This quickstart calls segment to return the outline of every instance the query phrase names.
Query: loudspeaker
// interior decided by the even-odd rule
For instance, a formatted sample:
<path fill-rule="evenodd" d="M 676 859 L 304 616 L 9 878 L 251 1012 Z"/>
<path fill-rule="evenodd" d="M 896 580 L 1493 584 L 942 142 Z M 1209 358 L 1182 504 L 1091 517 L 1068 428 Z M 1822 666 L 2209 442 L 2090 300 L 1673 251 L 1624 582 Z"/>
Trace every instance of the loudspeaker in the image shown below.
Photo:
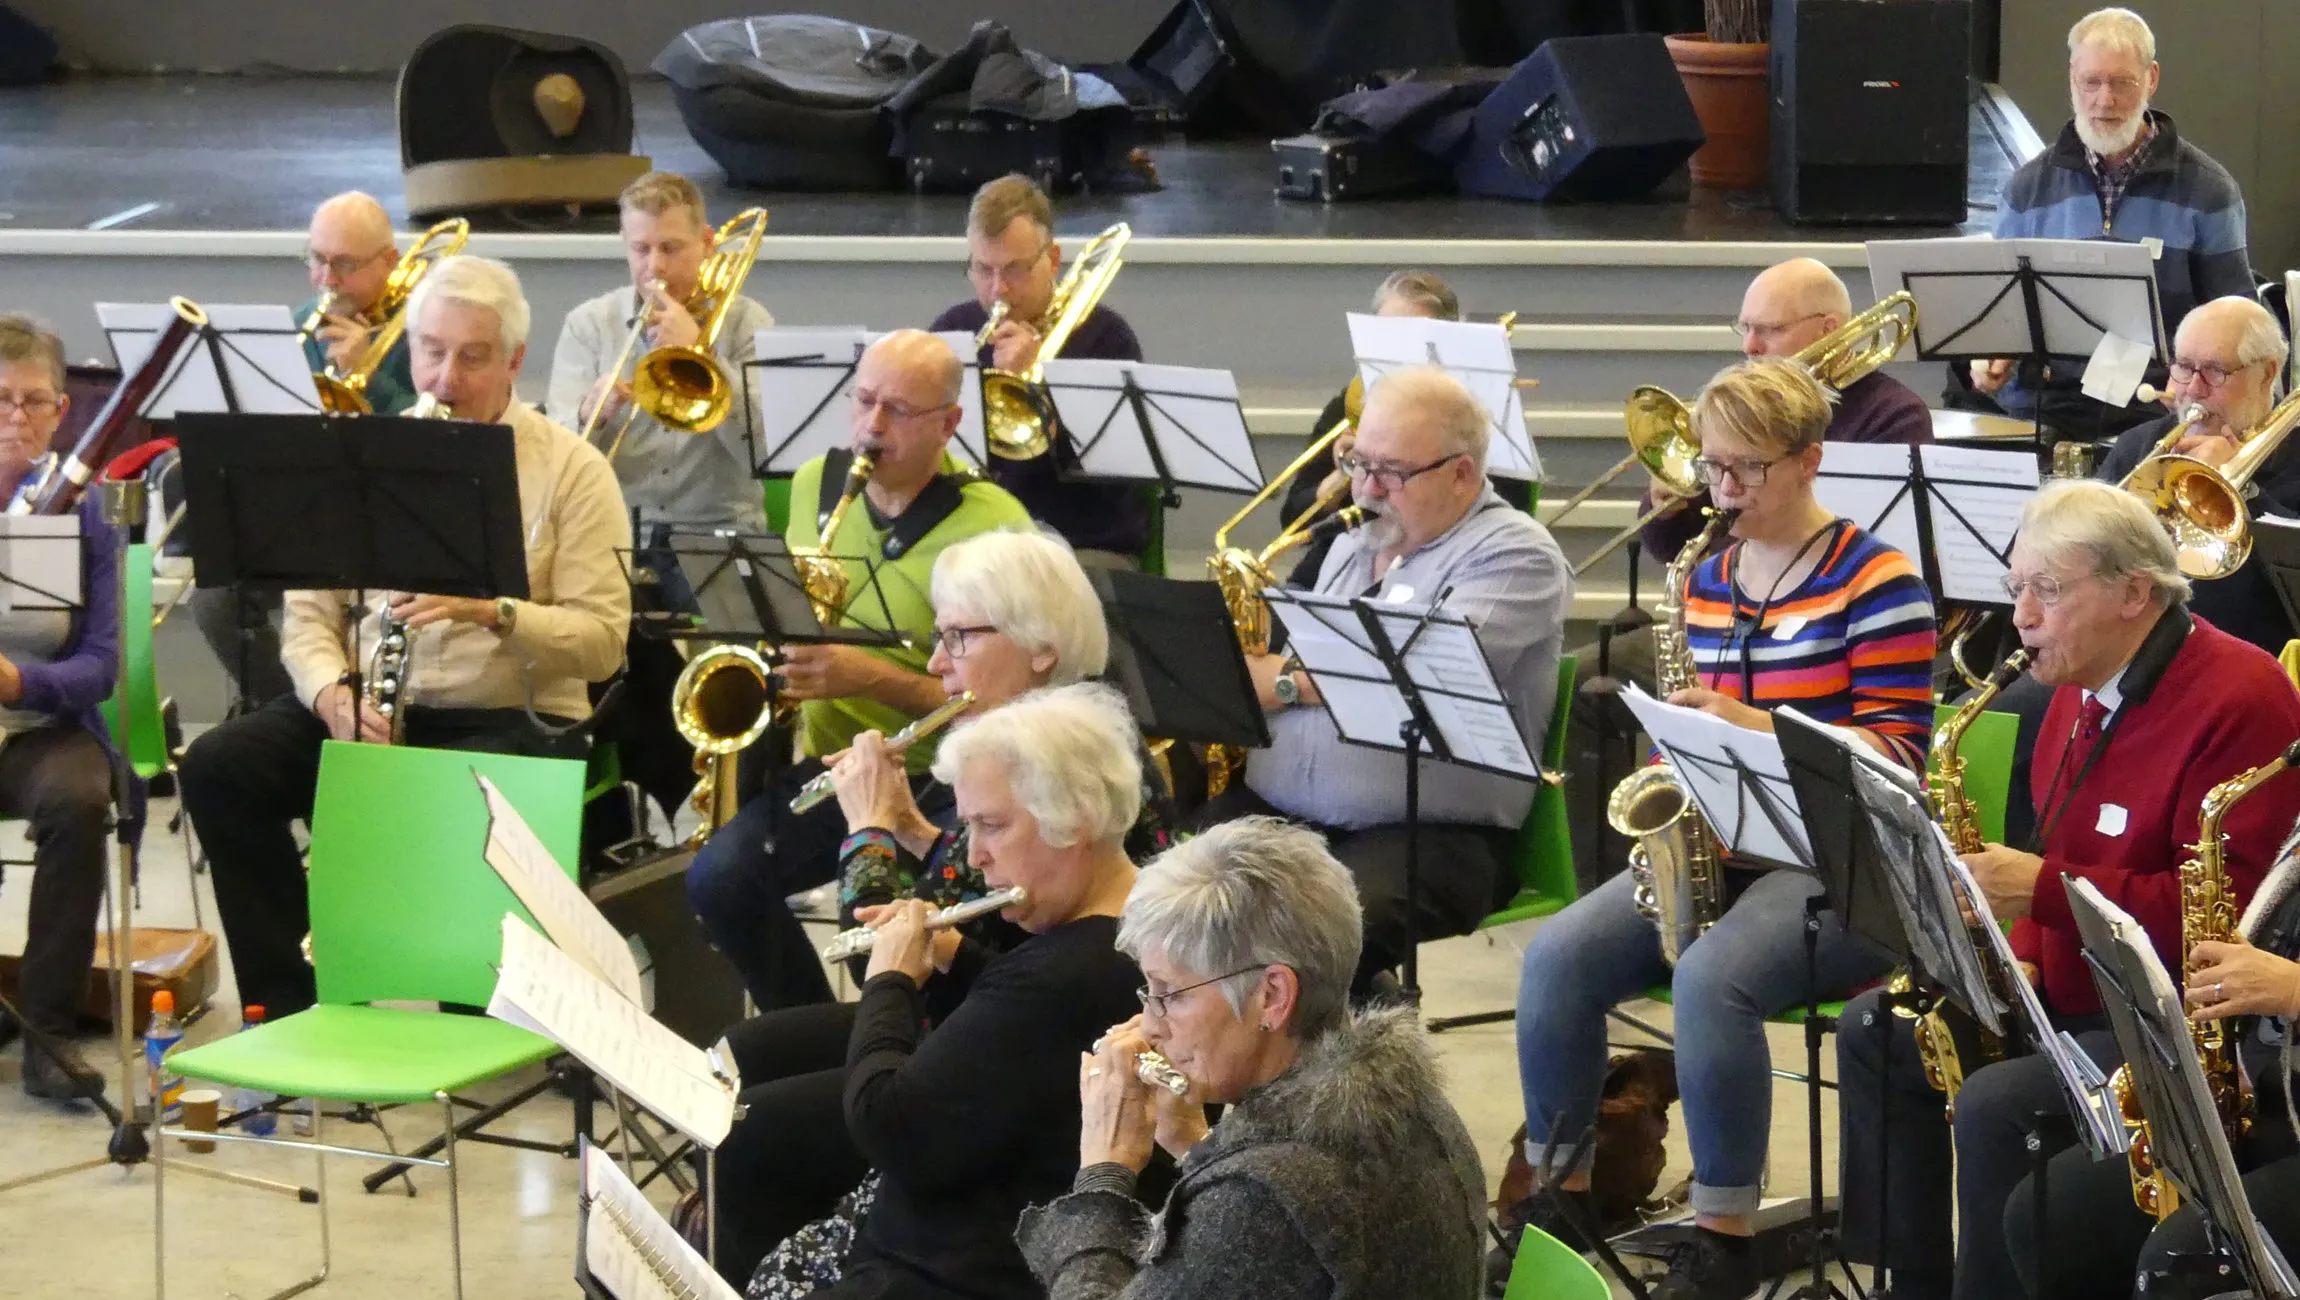
<path fill-rule="evenodd" d="M 1774 0 L 1771 52 L 1772 141 L 1771 174 L 1775 206 L 1791 222 L 1958 224 L 1966 215 L 1971 0 Z"/>
<path fill-rule="evenodd" d="M 1553 38 L 1540 46 L 1477 108 L 1466 149 L 1456 168 L 1456 184 L 1465 194 L 1528 199 L 1618 199 L 1642 196 L 1673 174 L 1706 139 L 1660 35 L 1646 34 Z"/>

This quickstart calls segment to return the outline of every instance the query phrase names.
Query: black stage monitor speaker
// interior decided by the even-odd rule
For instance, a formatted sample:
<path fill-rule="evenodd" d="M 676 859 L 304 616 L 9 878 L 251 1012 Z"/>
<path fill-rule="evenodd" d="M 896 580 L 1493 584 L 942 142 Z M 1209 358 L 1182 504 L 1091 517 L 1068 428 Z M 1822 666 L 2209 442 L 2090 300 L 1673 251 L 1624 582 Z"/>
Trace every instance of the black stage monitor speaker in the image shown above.
<path fill-rule="evenodd" d="M 1775 0 L 1771 47 L 1772 142 L 1771 175 L 1776 207 L 1791 222 L 1957 224 L 1965 220 L 1968 161 L 1968 68 L 1972 0 Z"/>
<path fill-rule="evenodd" d="M 1661 36 L 1647 33 L 1554 38 L 1539 46 L 1477 109 L 1466 150 L 1456 169 L 1457 185 L 1466 194 L 1527 199 L 1621 199 L 1644 195 L 1672 175 L 1706 139 Z"/>

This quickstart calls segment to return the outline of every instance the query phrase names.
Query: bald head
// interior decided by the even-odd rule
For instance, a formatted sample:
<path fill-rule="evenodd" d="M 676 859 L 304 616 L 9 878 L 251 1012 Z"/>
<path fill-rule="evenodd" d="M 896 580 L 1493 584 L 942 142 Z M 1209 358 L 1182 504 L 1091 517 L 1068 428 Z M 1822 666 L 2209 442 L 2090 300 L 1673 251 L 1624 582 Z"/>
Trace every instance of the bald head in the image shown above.
<path fill-rule="evenodd" d="M 2177 410 L 2200 405 L 2206 412 L 2199 431 L 2235 435 L 2258 426 L 2273 405 L 2275 383 L 2285 359 L 2285 336 L 2271 313 L 2250 296 L 2234 295 L 2214 299 L 2191 310 L 2181 322 L 2173 343 L 2174 372 L 2171 377 L 2172 404 Z"/>
<path fill-rule="evenodd" d="M 899 374 L 921 389 L 938 393 L 942 403 L 954 404 L 959 401 L 964 373 L 963 363 L 947 342 L 933 334 L 917 329 L 901 329 L 885 335 L 869 345 L 857 370 L 880 374 Z"/>
<path fill-rule="evenodd" d="M 932 334 L 907 328 L 880 338 L 866 349 L 855 370 L 850 432 L 852 449 L 876 455 L 878 466 L 870 487 L 873 503 L 895 515 L 939 472 L 945 447 L 959 422 L 963 365 L 949 344 Z"/>
<path fill-rule="evenodd" d="M 1789 357 L 1851 316 L 1850 294 L 1842 280 L 1826 265 L 1812 258 L 1795 258 L 1771 267 L 1756 276 L 1746 291 L 1737 323 L 1743 335 L 1743 351 L 1751 359 Z"/>
<path fill-rule="evenodd" d="M 307 240 L 307 264 L 313 289 L 320 294 L 336 294 L 338 315 L 348 312 L 366 313 L 379 298 L 395 258 L 394 234 L 390 215 L 376 199 L 364 192 L 351 191 L 328 198 L 313 212 Z"/>
<path fill-rule="evenodd" d="M 320 204 L 314 211 L 310 228 L 315 235 L 324 230 L 366 240 L 371 247 L 391 242 L 393 237 L 392 223 L 389 214 L 379 201 L 365 192 L 349 191 L 331 197 Z"/>

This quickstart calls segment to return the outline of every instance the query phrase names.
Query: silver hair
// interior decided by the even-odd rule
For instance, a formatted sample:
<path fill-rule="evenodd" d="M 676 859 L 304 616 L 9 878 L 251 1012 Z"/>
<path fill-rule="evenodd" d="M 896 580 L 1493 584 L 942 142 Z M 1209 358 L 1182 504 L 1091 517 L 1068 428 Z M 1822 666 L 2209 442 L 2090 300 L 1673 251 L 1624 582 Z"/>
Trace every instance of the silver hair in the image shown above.
<path fill-rule="evenodd" d="M 2136 574 L 2149 579 L 2161 604 L 2182 606 L 2191 595 L 2190 582 L 2179 572 L 2177 555 L 2169 535 L 2146 503 L 2137 496 L 2111 484 L 2093 480 L 2053 480 L 2040 489 L 2023 510 L 2018 533 L 2019 544 L 2047 563 L 2079 559 L 2095 574 L 2111 581 Z"/>
<path fill-rule="evenodd" d="M 1015 799 L 1038 821 L 1041 840 L 1055 848 L 1119 843 L 1134 824 L 1140 811 L 1142 778 L 1137 729 L 1122 695 L 1110 687 L 1090 682 L 1031 691 L 950 733 L 939 746 L 932 769 L 937 780 L 953 784 L 970 763 L 988 762 L 1005 772 Z"/>
<path fill-rule="evenodd" d="M 1273 817 L 1249 817 L 1218 824 L 1164 852 L 1141 872 L 1121 914 L 1117 948 L 1136 958 L 1153 945 L 1180 967 L 1202 978 L 1222 978 L 1219 987 L 1234 1013 L 1240 1014 L 1262 966 L 1278 964 L 1294 970 L 1300 989 L 1293 1020 L 1284 1028 L 1299 1041 L 1313 1038 L 1340 1024 L 1347 1015 L 1349 987 L 1358 963 L 1362 941 L 1362 913 L 1355 882 L 1317 833 Z"/>
<path fill-rule="evenodd" d="M 409 325 L 421 319 L 425 306 L 434 299 L 494 312 L 498 317 L 502 342 L 507 353 L 525 345 L 530 329 L 530 310 L 516 272 L 502 261 L 473 255 L 461 254 L 440 259 L 424 276 L 411 295 L 406 309 Z"/>
<path fill-rule="evenodd" d="M 2068 49 L 2072 56 L 2083 44 L 2092 43 L 2136 53 L 2144 66 L 2156 62 L 2156 45 L 2152 30 L 2139 14 L 2127 8 L 2109 7 L 2088 13 L 2073 25 L 2068 34 Z"/>
<path fill-rule="evenodd" d="M 1061 686 L 1098 677 L 1108 664 L 1108 633 L 1099 599 L 1069 545 L 1058 537 L 1022 527 L 984 533 L 951 545 L 938 556 L 932 570 L 931 597 L 938 610 L 951 605 L 977 615 L 1030 654 L 1051 650 L 1056 658 L 1049 685 Z"/>
<path fill-rule="evenodd" d="M 1459 321 L 1462 313 L 1458 295 L 1442 278 L 1428 271 L 1401 269 L 1388 274 L 1376 289 L 1372 299 L 1372 307 L 1378 313 L 1384 301 L 1392 298 L 1420 306 L 1434 319 Z"/>
<path fill-rule="evenodd" d="M 1378 379 L 1367 395 L 1367 402 L 1403 403 L 1419 411 L 1436 425 L 1448 454 L 1468 456 L 1481 472 L 1486 468 L 1490 437 L 1490 420 L 1486 409 L 1461 381 L 1442 367 L 1423 365 L 1392 370 Z"/>

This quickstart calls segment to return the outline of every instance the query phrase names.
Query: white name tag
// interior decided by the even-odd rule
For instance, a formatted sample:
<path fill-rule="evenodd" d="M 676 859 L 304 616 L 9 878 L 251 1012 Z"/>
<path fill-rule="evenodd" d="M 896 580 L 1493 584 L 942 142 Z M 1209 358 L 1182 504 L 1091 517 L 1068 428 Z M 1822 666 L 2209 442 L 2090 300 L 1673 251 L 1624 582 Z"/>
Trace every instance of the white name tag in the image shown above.
<path fill-rule="evenodd" d="M 1388 603 L 1403 603 L 1411 600 L 1414 595 L 1414 588 L 1406 584 L 1399 584 L 1392 587 L 1385 593 L 1384 598 Z"/>
<path fill-rule="evenodd" d="M 1808 623 L 1809 619 L 1804 616 L 1790 616 L 1778 622 L 1773 632 L 1773 639 L 1780 641 L 1788 641 L 1794 639 Z"/>
<path fill-rule="evenodd" d="M 2109 837 L 2121 837 L 2127 829 L 2129 813 L 2125 807 L 2110 803 L 2105 803 L 2100 806 L 2096 826 L 2096 832 Z"/>
<path fill-rule="evenodd" d="M 2161 238 L 2153 236 L 2142 237 L 2140 242 L 2147 249 L 2152 260 L 2161 260 L 2164 244 Z"/>

